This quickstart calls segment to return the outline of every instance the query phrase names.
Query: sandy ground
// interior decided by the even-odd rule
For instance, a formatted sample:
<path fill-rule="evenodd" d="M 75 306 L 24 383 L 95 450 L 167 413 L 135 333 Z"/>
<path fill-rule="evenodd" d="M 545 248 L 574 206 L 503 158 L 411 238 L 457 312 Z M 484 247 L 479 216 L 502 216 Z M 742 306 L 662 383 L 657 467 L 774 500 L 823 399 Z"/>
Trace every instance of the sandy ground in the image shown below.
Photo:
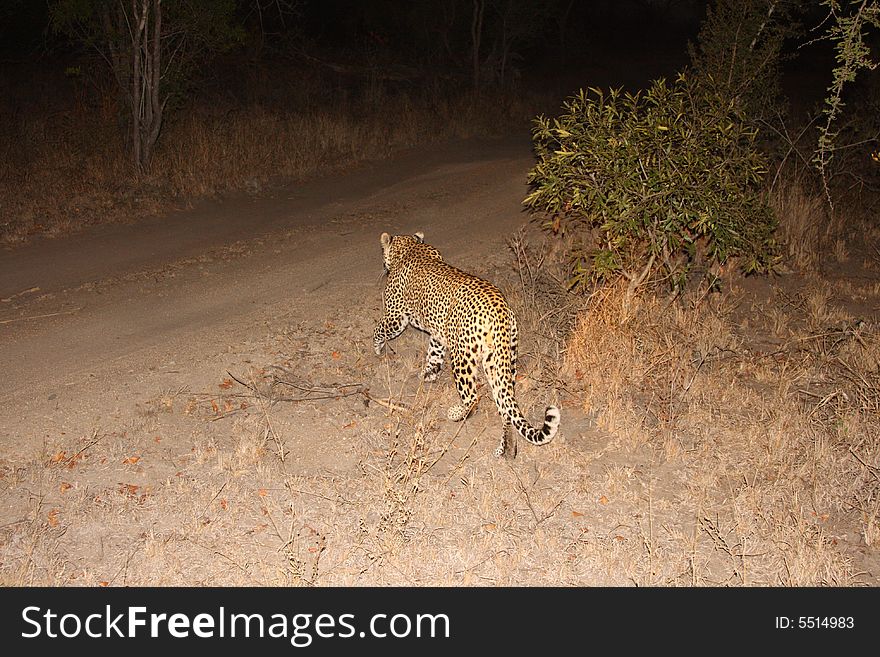
<path fill-rule="evenodd" d="M 136 225 L 110 226 L 0 252 L 0 369 L 7 375 L 0 396 L 0 550 L 4 583 L 77 585 L 514 584 L 779 584 L 759 563 L 745 573 L 743 555 L 717 547 L 731 529 L 705 512 L 725 495 L 713 481 L 701 480 L 697 463 L 664 459 L 648 448 L 623 450 L 554 382 L 561 335 L 541 333 L 541 321 L 524 324 L 518 397 L 527 416 L 537 422 L 547 403 L 562 404 L 562 427 L 557 441 L 539 449 L 521 441 L 516 461 L 492 459 L 500 424 L 488 399 L 466 423 L 452 424 L 444 416 L 456 393 L 448 376 L 427 387 L 418 380 L 426 340 L 411 329 L 392 344 L 393 353 L 379 359 L 372 353 L 371 332 L 381 313 L 382 269 L 378 235 L 422 230 L 450 263 L 497 282 L 524 314 L 529 310 L 507 241 L 529 218 L 520 208 L 533 158 L 528 139 L 459 142 L 407 153 L 342 175 L 276 190 L 266 196 L 219 199 Z M 876 583 L 878 574 L 848 565 L 860 542 L 852 527 L 836 532 L 843 556 L 820 557 L 853 577 L 836 583 Z M 803 584 L 824 580 L 814 573 L 803 575 Z"/>

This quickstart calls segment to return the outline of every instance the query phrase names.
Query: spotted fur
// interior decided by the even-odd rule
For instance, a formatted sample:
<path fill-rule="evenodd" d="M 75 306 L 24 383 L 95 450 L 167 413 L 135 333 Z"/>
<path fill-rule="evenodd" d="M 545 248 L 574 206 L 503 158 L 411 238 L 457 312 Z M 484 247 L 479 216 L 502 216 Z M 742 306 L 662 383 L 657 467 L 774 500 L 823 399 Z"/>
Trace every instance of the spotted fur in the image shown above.
<path fill-rule="evenodd" d="M 435 381 L 448 355 L 452 374 L 461 402 L 448 409 L 449 420 L 462 421 L 471 413 L 477 402 L 475 375 L 481 364 L 503 423 L 502 438 L 494 454 L 516 456 L 516 442 L 510 439 L 511 425 L 526 440 L 537 445 L 547 444 L 557 433 L 561 415 L 557 407 L 551 406 L 546 409 L 542 427 L 537 429 L 530 425 L 519 409 L 514 392 L 516 372 L 517 328 L 515 317 L 498 288 L 488 282 L 445 263 L 436 248 L 423 243 L 423 234 L 392 236 L 384 232 L 380 239 L 385 267 L 388 277 L 383 297 L 384 313 L 374 332 L 374 350 L 380 356 L 386 342 L 398 337 L 409 324 L 431 335 L 423 375 L 424 381 Z"/>

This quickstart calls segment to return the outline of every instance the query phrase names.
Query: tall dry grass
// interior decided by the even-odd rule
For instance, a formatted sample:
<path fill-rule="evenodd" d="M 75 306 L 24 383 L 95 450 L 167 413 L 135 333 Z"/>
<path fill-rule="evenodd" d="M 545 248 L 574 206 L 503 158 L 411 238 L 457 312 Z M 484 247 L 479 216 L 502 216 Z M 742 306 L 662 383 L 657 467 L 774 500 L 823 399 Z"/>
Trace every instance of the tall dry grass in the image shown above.
<path fill-rule="evenodd" d="M 697 532 L 711 539 L 727 558 L 725 583 L 747 584 L 756 580 L 787 585 L 852 584 L 851 563 L 835 546 L 841 534 L 858 533 L 863 544 L 877 545 L 880 507 L 880 422 L 876 411 L 880 398 L 880 327 L 863 323 L 831 335 L 800 319 L 787 328 L 790 338 L 772 355 L 755 347 L 755 340 L 770 330 L 760 317 L 736 316 L 734 298 L 709 301 L 697 294 L 679 304 L 644 295 L 626 303 L 625 290 L 615 289 L 598 293 L 578 319 L 567 346 L 563 372 L 580 383 L 583 405 L 598 416 L 598 421 L 627 451 L 648 446 L 669 462 L 684 462 L 701 474 L 687 483 L 691 500 L 700 500 Z"/>
<path fill-rule="evenodd" d="M 30 235 L 66 233 L 90 224 L 130 219 L 160 212 L 173 202 L 235 191 L 259 192 L 264 186 L 286 180 L 309 178 L 366 160 L 383 158 L 398 149 L 453 138 L 500 135 L 515 126 L 525 130 L 538 102 L 525 93 L 490 92 L 477 96 L 453 87 L 430 86 L 424 89 L 388 91 L 374 84 L 361 94 L 339 93 L 333 98 L 310 82 L 305 89 L 289 89 L 290 103 L 286 108 L 276 97 L 270 109 L 255 100 L 246 105 L 230 101 L 228 107 L 197 100 L 168 117 L 149 174 L 134 176 L 123 146 L 114 102 L 89 103 L 80 98 L 61 111 L 44 107 L 29 112 L 13 106 L 0 109 L 0 233 L 0 242 L 8 244 L 26 240 Z"/>
<path fill-rule="evenodd" d="M 777 236 L 781 243 L 786 259 L 798 269 L 805 271 L 816 271 L 835 231 L 829 219 L 826 203 L 820 193 L 810 192 L 804 180 L 798 177 L 780 179 L 769 195 L 770 202 L 778 221 Z"/>
<path fill-rule="evenodd" d="M 64 232 L 85 224 L 92 223 L 102 216 L 117 214 L 125 206 L 130 205 L 128 196 L 133 188 L 120 142 L 115 131 L 106 126 L 106 117 L 88 113 L 82 108 L 73 108 L 68 111 L 45 115 L 3 116 L 7 128 L 0 133 L 0 241 L 8 243 L 23 240 L 30 234 L 44 232 L 51 233 Z"/>
<path fill-rule="evenodd" d="M 727 310 L 719 305 L 708 311 L 709 303 L 705 297 L 695 296 L 687 303 L 676 303 L 646 294 L 630 297 L 624 286 L 602 288 L 594 294 L 584 311 L 580 313 L 568 341 L 562 375 L 580 382 L 585 406 L 592 409 L 601 409 L 600 422 L 610 431 L 621 436 L 628 436 L 634 445 L 667 428 L 676 427 L 688 405 L 702 394 L 702 386 L 709 372 L 738 351 L 742 342 L 725 318 Z"/>
<path fill-rule="evenodd" d="M 259 186 L 278 179 L 301 178 L 345 167 L 360 161 L 384 158 L 399 148 L 446 139 L 495 134 L 524 119 L 528 113 L 525 106 L 507 110 L 494 107 L 489 100 L 463 95 L 438 101 L 421 98 L 415 100 L 405 95 L 386 96 L 368 112 L 355 112 L 345 107 L 318 109 L 303 113 L 281 114 L 257 107 L 219 117 L 194 115 L 185 116 L 168 128 L 163 146 L 157 154 L 153 169 L 175 196 L 204 195 Z"/>

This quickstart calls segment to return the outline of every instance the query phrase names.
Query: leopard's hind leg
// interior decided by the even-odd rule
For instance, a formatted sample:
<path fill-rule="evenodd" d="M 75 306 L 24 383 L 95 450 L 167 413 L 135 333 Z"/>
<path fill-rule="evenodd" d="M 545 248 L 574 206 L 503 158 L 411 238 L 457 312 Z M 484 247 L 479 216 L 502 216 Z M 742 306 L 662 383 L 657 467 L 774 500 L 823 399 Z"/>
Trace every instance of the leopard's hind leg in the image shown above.
<path fill-rule="evenodd" d="M 489 382 L 495 402 L 502 420 L 502 433 L 500 441 L 493 453 L 495 457 L 502 457 L 515 458 L 517 453 L 517 436 L 512 430 L 512 424 L 509 411 L 510 401 L 505 401 L 514 397 L 505 393 L 508 382 L 512 391 L 516 379 L 518 336 L 515 319 L 511 316 L 509 324 L 509 350 L 486 351 L 483 358 L 483 368 Z M 506 380 L 505 372 L 509 372 L 510 382 Z"/>
<path fill-rule="evenodd" d="M 453 421 L 461 421 L 468 417 L 475 406 L 477 399 L 475 381 L 475 376 L 477 368 L 477 360 L 475 354 L 466 350 L 461 354 L 451 353 L 451 370 L 461 402 L 449 408 L 448 413 L 448 418 Z"/>
<path fill-rule="evenodd" d="M 445 347 L 435 338 L 431 336 L 427 353 L 425 366 L 423 372 L 423 380 L 427 382 L 432 382 L 436 380 L 439 373 L 442 369 L 444 363 L 445 353 Z"/>

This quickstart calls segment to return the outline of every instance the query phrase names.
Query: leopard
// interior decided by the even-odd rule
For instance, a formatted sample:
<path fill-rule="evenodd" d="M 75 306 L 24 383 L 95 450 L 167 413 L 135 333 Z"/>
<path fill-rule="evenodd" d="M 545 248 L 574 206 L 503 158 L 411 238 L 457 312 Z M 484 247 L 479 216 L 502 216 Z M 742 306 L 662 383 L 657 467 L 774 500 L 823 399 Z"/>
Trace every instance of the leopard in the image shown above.
<path fill-rule="evenodd" d="M 447 264 L 436 248 L 424 242 L 424 233 L 420 231 L 409 235 L 392 235 L 384 231 L 380 237 L 386 282 L 382 297 L 383 315 L 376 325 L 373 336 L 374 350 L 377 356 L 381 356 L 387 342 L 397 338 L 409 325 L 429 335 L 427 354 L 421 377 L 426 382 L 435 382 L 447 359 L 460 402 L 448 408 L 447 416 L 450 421 L 464 421 L 474 410 L 478 402 L 476 377 L 478 366 L 482 367 L 502 422 L 502 439 L 492 454 L 512 458 L 517 454 L 516 436 L 511 436 L 511 427 L 515 428 L 518 435 L 534 445 L 546 445 L 556 436 L 561 419 L 559 408 L 551 405 L 546 408 L 541 428 L 533 427 L 522 414 L 515 396 L 518 332 L 516 318 L 501 291 L 492 283 Z"/>

